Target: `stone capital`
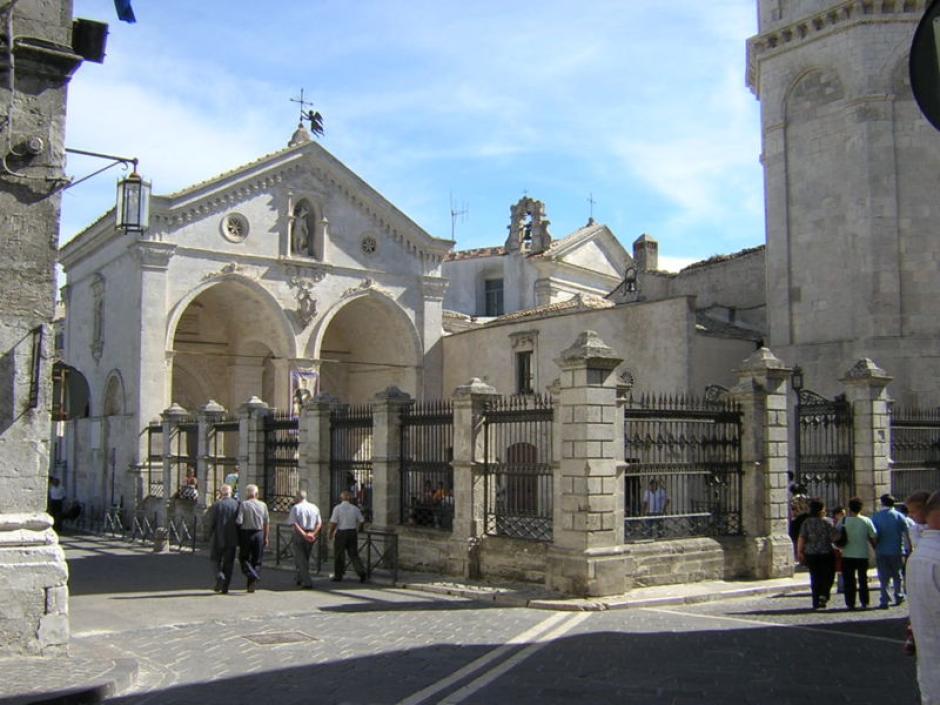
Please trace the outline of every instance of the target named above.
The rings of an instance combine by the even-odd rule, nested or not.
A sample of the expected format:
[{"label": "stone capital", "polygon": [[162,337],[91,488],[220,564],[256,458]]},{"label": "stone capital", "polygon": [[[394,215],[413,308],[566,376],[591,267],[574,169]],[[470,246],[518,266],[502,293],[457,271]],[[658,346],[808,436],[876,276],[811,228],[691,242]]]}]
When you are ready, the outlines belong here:
[{"label": "stone capital", "polygon": [[408,393],[401,390],[396,385],[390,385],[385,389],[375,394],[373,398],[376,402],[395,404],[407,404],[414,400]]},{"label": "stone capital", "polygon": [[874,386],[885,386],[893,380],[893,377],[869,358],[862,358],[855,363],[844,375],[840,380],[843,384],[866,384]]},{"label": "stone capital", "polygon": [[556,363],[560,368],[588,367],[612,370],[622,362],[622,358],[617,355],[615,351],[604,342],[595,331],[585,330],[579,334],[574,343],[562,352]]},{"label": "stone capital", "polygon": [[133,251],[138,261],[143,269],[155,270],[166,270],[170,260],[175,253],[176,245],[169,243],[147,240],[149,241],[137,241],[133,246]]},{"label": "stone capital", "polygon": [[189,416],[189,412],[177,403],[173,402],[170,407],[169,407],[162,412],[161,417],[164,421],[175,421]]},{"label": "stone capital", "polygon": [[259,410],[269,410],[269,405],[256,396],[253,396],[248,400],[239,406],[239,413],[246,413],[250,414]]},{"label": "stone capital", "polygon": [[474,377],[466,383],[457,387],[454,392],[454,396],[458,398],[467,398],[477,396],[497,396],[498,393],[494,387],[483,382],[478,378]]},{"label": "stone capital", "polygon": [[201,416],[212,417],[220,417],[225,415],[227,409],[214,400],[210,399],[204,406],[199,409],[199,413]]}]

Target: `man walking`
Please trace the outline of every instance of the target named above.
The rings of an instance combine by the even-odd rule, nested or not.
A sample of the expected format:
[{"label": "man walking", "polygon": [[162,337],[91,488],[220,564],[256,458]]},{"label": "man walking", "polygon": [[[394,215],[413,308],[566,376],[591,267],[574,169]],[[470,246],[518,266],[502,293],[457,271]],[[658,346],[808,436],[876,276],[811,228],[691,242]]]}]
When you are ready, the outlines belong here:
[{"label": "man walking", "polygon": [[351,503],[352,495],[348,490],[340,493],[341,503],[334,508],[330,518],[329,531],[329,537],[334,543],[334,571],[333,582],[342,581],[345,570],[345,561],[347,554],[360,579],[363,584],[367,579],[367,574],[358,554],[358,530],[364,522],[364,518],[359,508]]},{"label": "man walking", "polygon": [[940,649],[940,492],[934,492],[925,503],[926,525],[917,546],[908,562],[907,569],[910,603],[910,617],[916,645],[918,679],[923,705],[940,705]]},{"label": "man walking", "polygon": [[257,498],[258,492],[258,486],[250,483],[245,489],[245,500],[240,504],[236,518],[236,523],[239,527],[239,557],[241,568],[247,579],[247,592],[251,593],[255,592],[255,584],[259,580],[263,553],[264,548],[268,545],[269,528],[269,515],[267,505]]},{"label": "man walking", "polygon": [[301,489],[296,496],[296,501],[289,512],[288,521],[293,527],[292,545],[296,571],[296,583],[303,588],[309,589],[313,587],[312,581],[309,570],[309,563],[311,552],[321,532],[322,524],[320,513],[317,506],[307,501],[307,492]]},{"label": "man walking", "polygon": [[901,574],[903,563],[903,548],[905,541],[909,540],[906,518],[894,508],[895,498],[887,493],[880,498],[882,509],[873,515],[872,521],[877,531],[878,537],[876,548],[876,564],[880,587],[880,608],[887,609],[889,605],[888,583],[893,581],[893,588],[895,605],[900,605],[905,598],[901,582]]},{"label": "man walking", "polygon": [[227,595],[232,576],[235,557],[239,539],[238,528],[235,522],[240,503],[232,497],[232,487],[224,483],[219,490],[219,499],[210,507],[208,521],[210,529],[210,559],[212,563],[215,580],[214,591]]},{"label": "man walking", "polygon": [[868,567],[868,546],[874,547],[877,536],[877,532],[871,520],[862,515],[863,502],[859,497],[852,497],[848,504],[849,514],[843,522],[843,530],[847,540],[842,548],[843,556],[844,598],[848,610],[856,610],[856,593],[858,595],[862,609],[867,609],[869,605],[869,591],[867,579]]}]

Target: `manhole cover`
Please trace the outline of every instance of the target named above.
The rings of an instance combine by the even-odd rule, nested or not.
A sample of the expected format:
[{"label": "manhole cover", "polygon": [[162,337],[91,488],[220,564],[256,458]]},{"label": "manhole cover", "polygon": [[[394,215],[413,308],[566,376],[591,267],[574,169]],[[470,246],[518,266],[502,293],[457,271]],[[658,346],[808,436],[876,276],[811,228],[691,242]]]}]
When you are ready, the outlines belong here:
[{"label": "manhole cover", "polygon": [[245,636],[246,639],[260,645],[274,645],[300,643],[312,641],[316,641],[316,639],[302,632],[296,631],[289,631],[285,632],[271,632]]}]

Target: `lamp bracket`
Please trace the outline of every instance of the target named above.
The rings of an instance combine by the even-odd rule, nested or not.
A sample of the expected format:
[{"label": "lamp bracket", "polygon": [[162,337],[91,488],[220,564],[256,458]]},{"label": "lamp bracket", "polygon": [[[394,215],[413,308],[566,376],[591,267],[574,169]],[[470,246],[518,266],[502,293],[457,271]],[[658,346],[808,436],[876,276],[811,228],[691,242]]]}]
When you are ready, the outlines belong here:
[{"label": "lamp bracket", "polygon": [[[132,167],[134,173],[136,173],[139,160],[135,157],[126,157],[95,152],[70,148],[65,148],[65,152],[85,156],[102,159],[110,160],[111,163],[77,180],[68,180],[56,190],[62,191],[77,185],[120,164],[126,170],[128,166]],[[61,181],[61,179],[56,178],[51,180]]]}]

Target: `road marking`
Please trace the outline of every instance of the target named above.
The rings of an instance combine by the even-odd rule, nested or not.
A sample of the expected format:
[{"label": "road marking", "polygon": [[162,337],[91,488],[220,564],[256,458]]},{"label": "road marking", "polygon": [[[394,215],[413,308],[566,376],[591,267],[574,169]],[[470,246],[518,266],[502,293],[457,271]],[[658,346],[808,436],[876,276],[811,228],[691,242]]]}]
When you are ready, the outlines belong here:
[{"label": "road marking", "polygon": [[905,640],[856,633],[794,624],[787,624],[728,616],[711,615],[660,608],[644,608],[648,611],[687,617],[691,616],[703,619],[737,622],[752,625],[765,627],[769,626],[773,627],[786,628],[830,635],[834,634],[890,643],[895,644],[903,644]]},{"label": "road marking", "polygon": [[403,700],[399,701],[396,705],[417,705],[439,692],[446,689],[495,660],[500,658],[520,644],[531,641],[568,617],[567,613],[557,613],[542,621],[533,627],[515,636],[504,644],[476,659],[447,677],[415,693]]},{"label": "road marking", "polygon": [[439,701],[438,705],[456,705],[471,695],[489,684],[519,664],[550,644],[554,640],[562,636],[582,622],[590,617],[590,613],[576,613],[555,629],[536,638],[535,643],[531,644],[502,663],[484,673],[470,683],[456,691],[443,700]]}]

